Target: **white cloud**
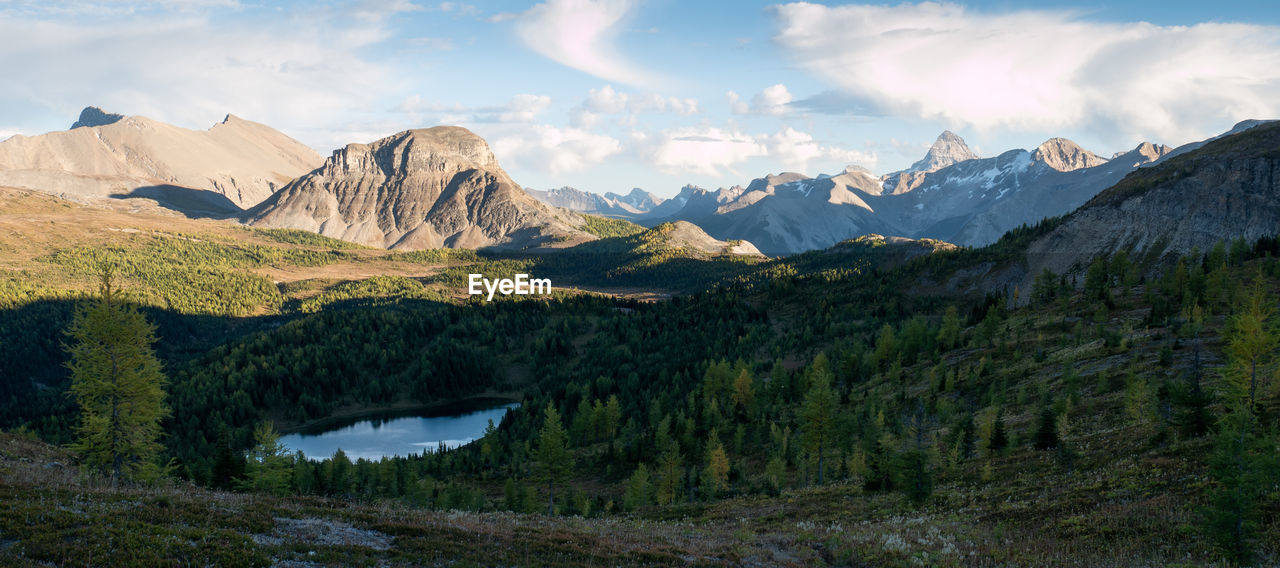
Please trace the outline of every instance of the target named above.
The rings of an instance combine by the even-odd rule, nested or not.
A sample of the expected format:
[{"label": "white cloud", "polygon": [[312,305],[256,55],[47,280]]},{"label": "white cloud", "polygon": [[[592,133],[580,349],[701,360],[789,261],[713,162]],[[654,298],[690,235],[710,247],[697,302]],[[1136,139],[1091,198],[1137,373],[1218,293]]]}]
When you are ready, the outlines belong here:
[{"label": "white cloud", "polygon": [[498,122],[532,122],[536,117],[540,113],[550,106],[551,100],[550,96],[526,94],[517,94],[511,100],[505,109],[498,113]]},{"label": "white cloud", "polygon": [[831,7],[797,2],[775,8],[780,29],[774,40],[793,54],[803,66],[881,111],[985,129],[1058,130],[1068,127],[1091,127],[1130,137],[1149,136],[1175,141],[1201,137],[1220,128],[1223,122],[1248,117],[1275,116],[1280,109],[1280,27],[1210,23],[1169,28],[1145,23],[1105,23],[1085,21],[1073,13],[1029,10],[992,14],[971,12],[958,5],[930,3],[883,6],[854,5]]},{"label": "white cloud", "polygon": [[760,93],[753,96],[749,104],[741,99],[740,95],[733,91],[726,92],[731,112],[741,115],[760,115],[781,116],[790,110],[788,106],[793,100],[792,95],[784,84],[775,84],[765,89]]},{"label": "white cloud", "polygon": [[765,137],[762,141],[768,149],[768,155],[787,169],[804,173],[808,171],[809,163],[816,160],[847,165],[856,164],[871,169],[877,161],[875,154],[822,145],[808,133],[797,131],[789,126],[775,134]]},{"label": "white cloud", "polygon": [[0,127],[0,141],[2,141],[12,137],[16,135],[23,134],[23,132],[16,128],[8,127]]},{"label": "white cloud", "polygon": [[561,64],[606,80],[632,85],[651,85],[661,81],[658,77],[633,65],[618,54],[614,43],[618,24],[630,9],[631,0],[548,0],[529,9],[517,18],[516,32],[530,49]]},{"label": "white cloud", "polygon": [[773,134],[749,134],[733,127],[725,128],[702,126],[679,128],[662,132],[657,136],[633,135],[633,142],[656,169],[668,174],[690,174],[710,176],[739,175],[733,168],[749,160],[760,159],[789,170],[807,172],[811,162],[820,161],[828,165],[858,164],[873,168],[876,161],[876,155],[819,143],[811,134],[786,127]]},{"label": "white cloud", "polygon": [[610,84],[598,89],[591,89],[586,99],[570,111],[570,119],[574,126],[581,128],[592,128],[597,125],[602,115],[607,115],[627,113],[629,117],[623,120],[624,123],[635,123],[634,115],[642,113],[671,113],[681,115],[690,115],[699,112],[697,99],[690,98],[666,97],[654,93],[634,94],[618,92]]},{"label": "white cloud", "polygon": [[363,59],[360,49],[388,38],[387,19],[403,6],[392,5],[377,18],[373,7],[362,6],[357,18],[350,12],[298,13],[252,25],[217,25],[208,16],[166,15],[127,18],[103,22],[34,17],[0,17],[0,67],[7,77],[0,84],[0,107],[17,108],[43,107],[72,118],[86,105],[98,105],[111,112],[145,116],[190,127],[205,127],[229,112],[268,124],[297,136],[300,131],[316,133],[306,141],[323,148],[342,144],[341,133],[319,131],[315,125],[327,123],[325,118],[364,110],[380,96],[381,90],[396,90],[401,80],[388,66]]},{"label": "white cloud", "polygon": [[492,145],[495,155],[505,163],[523,169],[542,171],[554,175],[580,171],[622,151],[622,146],[619,141],[611,137],[592,133],[577,128],[560,128],[539,123],[515,133],[497,137],[493,141]]},{"label": "white cloud", "polygon": [[686,173],[712,176],[721,174],[725,171],[732,171],[732,167],[748,159],[766,155],[768,150],[757,138],[735,130],[712,127],[686,127],[663,132],[659,140],[650,147],[647,153],[654,166],[667,174]]},{"label": "white cloud", "polygon": [[552,100],[549,96],[529,94],[516,94],[505,104],[500,106],[468,107],[459,104],[447,105],[415,95],[408,96],[390,110],[394,112],[407,115],[415,122],[430,121],[441,123],[531,123],[552,104]]}]

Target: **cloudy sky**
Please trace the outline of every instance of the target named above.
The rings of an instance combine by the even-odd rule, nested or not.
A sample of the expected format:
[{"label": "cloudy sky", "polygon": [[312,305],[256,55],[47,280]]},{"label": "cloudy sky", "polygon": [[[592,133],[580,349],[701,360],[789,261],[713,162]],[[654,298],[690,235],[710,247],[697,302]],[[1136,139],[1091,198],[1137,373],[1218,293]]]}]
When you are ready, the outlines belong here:
[{"label": "cloudy sky", "polygon": [[750,0],[574,0],[463,2],[400,0],[259,3],[250,0],[80,1],[0,0],[0,138],[65,129],[87,104],[204,130],[228,113],[270,125],[325,153],[350,142],[367,142],[409,128],[449,124],[466,126],[487,139],[515,181],[537,189],[567,185],[602,193],[640,187],[668,197],[686,183],[719,188],[778,171],[833,172],[854,163],[884,174],[915,162],[943,128],[962,134],[982,155],[1035,146],[1051,136],[1066,136],[1105,156],[1147,140],[1176,145],[1222,132],[1243,118],[1280,118],[1280,8],[1267,1],[1058,2],[856,3],[779,3]]}]

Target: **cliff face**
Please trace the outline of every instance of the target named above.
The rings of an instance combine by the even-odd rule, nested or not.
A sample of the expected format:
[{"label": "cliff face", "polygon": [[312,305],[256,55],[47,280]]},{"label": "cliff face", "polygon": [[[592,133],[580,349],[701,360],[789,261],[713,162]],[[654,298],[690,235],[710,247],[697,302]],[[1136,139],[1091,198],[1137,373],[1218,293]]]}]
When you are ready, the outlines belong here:
[{"label": "cliff face", "polygon": [[1061,225],[1029,246],[1027,255],[1032,275],[1046,267],[1059,273],[1079,268],[1094,256],[1128,249],[1139,255],[1159,256],[1188,253],[1197,246],[1202,252],[1218,241],[1241,237],[1251,240],[1280,233],[1280,123],[1265,123],[1240,133],[1217,139],[1196,150],[1164,160],[1156,165],[1136,170],[1113,187],[1101,193],[1066,218]]},{"label": "cliff face", "polygon": [[250,223],[262,226],[306,229],[332,237],[387,248],[412,249],[451,247],[455,248],[561,246],[590,239],[575,228],[581,222],[567,214],[559,214],[534,199],[510,179],[500,167],[485,141],[462,127],[437,127],[403,132],[368,144],[352,144],[335,152],[319,169],[289,184],[245,216]]}]

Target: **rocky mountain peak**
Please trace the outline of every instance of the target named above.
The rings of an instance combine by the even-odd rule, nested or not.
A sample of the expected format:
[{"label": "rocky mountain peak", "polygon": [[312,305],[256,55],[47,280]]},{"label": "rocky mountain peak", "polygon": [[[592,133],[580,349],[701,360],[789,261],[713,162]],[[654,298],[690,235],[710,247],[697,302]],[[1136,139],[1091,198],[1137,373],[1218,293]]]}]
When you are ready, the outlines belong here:
[{"label": "rocky mountain peak", "polygon": [[403,176],[413,172],[455,172],[469,169],[500,170],[496,159],[485,140],[465,128],[448,126],[440,126],[426,129],[407,130],[369,144],[354,143],[335,151],[324,166],[327,175],[380,174],[385,177]]},{"label": "rocky mountain peak", "polygon": [[776,175],[769,174],[762,178],[755,179],[747,186],[746,191],[760,191],[767,190],[768,188],[809,178],[803,174],[792,172],[783,172]]},{"label": "rocky mountain peak", "polygon": [[912,172],[932,172],[960,162],[980,157],[970,149],[961,137],[950,131],[946,130],[939,135],[922,160],[914,163],[907,171]]},{"label": "rocky mountain peak", "polygon": [[[323,167],[295,180],[246,215],[248,221],[261,226],[299,228],[354,242],[399,249],[504,247],[569,246],[591,237],[575,228],[581,219],[556,213],[514,183],[500,167],[485,140],[463,128],[448,126],[404,131],[367,144],[351,144],[334,152]],[[582,193],[568,187],[558,193]]]},{"label": "rocky mountain peak", "polygon": [[108,113],[95,106],[88,106],[82,110],[77,121],[72,124],[70,128],[73,129],[83,127],[105,126],[119,121],[125,118],[122,114]]},{"label": "rocky mountain peak", "polygon": [[1064,172],[1093,167],[1105,163],[1106,159],[1084,149],[1074,142],[1068,139],[1055,137],[1044,142],[1033,151],[1031,156],[1032,160],[1041,162],[1055,170]]}]

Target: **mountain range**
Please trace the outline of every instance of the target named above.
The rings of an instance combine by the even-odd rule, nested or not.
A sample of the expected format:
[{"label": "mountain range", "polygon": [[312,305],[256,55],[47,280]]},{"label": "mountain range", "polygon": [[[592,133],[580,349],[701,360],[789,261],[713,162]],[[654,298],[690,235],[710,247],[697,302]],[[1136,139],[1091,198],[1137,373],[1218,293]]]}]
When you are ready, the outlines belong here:
[{"label": "mountain range", "polygon": [[122,198],[146,198],[183,213],[210,216],[231,216],[262,201],[289,182],[321,165],[322,157],[307,146],[267,126],[231,115],[204,131],[189,130],[144,117],[115,115],[89,106],[70,129],[29,137],[18,135],[0,142],[0,185],[44,191],[79,202],[109,203]]},{"label": "mountain range", "polygon": [[0,185],[38,190],[84,202],[113,205],[150,201],[190,216],[216,216],[260,226],[296,228],[378,247],[409,249],[444,247],[552,250],[595,240],[582,213],[625,218],[650,227],[679,220],[682,233],[703,232],[714,248],[742,240],[741,253],[787,254],[822,249],[866,234],[933,239],[974,247],[994,242],[1012,228],[1076,212],[1029,251],[1046,259],[1029,263],[1062,272],[1088,255],[1123,248],[1188,252],[1190,246],[1206,247],[1219,238],[1267,235],[1280,225],[1272,214],[1275,123],[1246,120],[1222,135],[1174,149],[1146,142],[1105,159],[1064,138],[1052,138],[1032,150],[1011,150],[989,158],[979,157],[957,134],[943,131],[923,158],[906,169],[879,176],[853,165],[834,175],[774,174],[713,191],[689,185],[668,200],[637,188],[628,193],[599,195],[567,187],[545,191],[525,190],[505,173],[485,141],[464,128],[448,127],[408,130],[368,144],[350,144],[324,159],[304,145],[266,126],[230,115],[206,131],[192,131],[143,117],[117,115],[89,106],[69,130],[0,141]]},{"label": "mountain range", "polygon": [[639,188],[634,188],[626,196],[610,192],[603,195],[566,186],[547,190],[525,188],[529,194],[548,205],[582,213],[629,219],[635,219],[647,216],[656,208],[660,207],[666,200],[652,194]]},{"label": "mountain range", "polygon": [[758,178],[746,185],[710,190],[686,186],[675,199],[685,203],[678,209],[659,212],[655,208],[632,217],[645,224],[681,219],[697,224],[718,239],[740,239],[754,242],[765,254],[788,254],[824,248],[844,240],[871,233],[918,238],[932,238],[968,246],[988,245],[1012,228],[1071,211],[1136,168],[1162,158],[1171,148],[1145,143],[1107,160],[1063,138],[1052,138],[1031,151],[1011,150],[992,158],[979,158],[960,137],[946,130],[937,139],[925,156],[907,169],[879,176],[854,165],[837,174],[812,177],[790,171]]}]

